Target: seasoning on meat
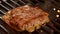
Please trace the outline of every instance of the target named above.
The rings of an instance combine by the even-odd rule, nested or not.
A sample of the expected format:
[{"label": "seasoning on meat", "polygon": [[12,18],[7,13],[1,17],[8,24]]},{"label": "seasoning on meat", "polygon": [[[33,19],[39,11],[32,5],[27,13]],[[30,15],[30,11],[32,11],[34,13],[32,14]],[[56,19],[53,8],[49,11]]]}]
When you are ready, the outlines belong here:
[{"label": "seasoning on meat", "polygon": [[49,22],[49,17],[48,19],[49,14],[45,12],[41,9],[38,7],[31,7],[27,5],[24,6],[15,8],[7,12],[2,18],[2,20],[4,20],[9,26],[17,31],[25,31],[25,30],[29,32],[32,32],[40,28],[42,24],[47,23],[45,22]]}]

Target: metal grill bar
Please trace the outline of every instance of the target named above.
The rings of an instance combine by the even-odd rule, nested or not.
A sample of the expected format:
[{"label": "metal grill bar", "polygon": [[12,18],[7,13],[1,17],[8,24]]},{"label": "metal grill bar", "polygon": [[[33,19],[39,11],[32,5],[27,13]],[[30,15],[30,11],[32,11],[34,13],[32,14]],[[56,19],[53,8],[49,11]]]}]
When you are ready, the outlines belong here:
[{"label": "metal grill bar", "polygon": [[51,20],[56,27],[60,28],[60,24],[55,21]]},{"label": "metal grill bar", "polygon": [[15,8],[15,7],[8,3],[9,2],[3,1],[4,2],[8,5],[13,8]]},{"label": "metal grill bar", "polygon": [[[46,24],[51,28],[58,33],[60,33],[60,31],[51,23]],[[51,24],[51,25],[50,26],[50,24]]]},{"label": "metal grill bar", "polygon": [[24,4],[27,4],[21,0],[18,0]]},{"label": "metal grill bar", "polygon": [[44,30],[49,34],[53,34],[54,33],[52,29],[47,26],[42,26],[42,28],[41,26],[42,30]]},{"label": "metal grill bar", "polygon": [[0,27],[9,34],[8,30],[3,26],[0,24]]},{"label": "metal grill bar", "polygon": [[39,34],[49,34],[47,32],[41,29],[37,31]]},{"label": "metal grill bar", "polygon": [[40,4],[43,4],[38,0],[34,0]]},{"label": "metal grill bar", "polygon": [[1,0],[0,2],[1,4]]},{"label": "metal grill bar", "polygon": [[6,14],[6,13],[1,10],[0,11],[1,13]]},{"label": "metal grill bar", "polygon": [[12,0],[10,0],[10,1],[19,6],[22,6],[16,2]]},{"label": "metal grill bar", "polygon": [[2,16],[0,13],[0,20]]},{"label": "metal grill bar", "polygon": [[30,0],[29,1],[30,3],[35,4],[35,3]]},{"label": "metal grill bar", "polygon": [[0,6],[1,6],[7,10],[10,10],[4,6],[5,5],[0,4]]}]

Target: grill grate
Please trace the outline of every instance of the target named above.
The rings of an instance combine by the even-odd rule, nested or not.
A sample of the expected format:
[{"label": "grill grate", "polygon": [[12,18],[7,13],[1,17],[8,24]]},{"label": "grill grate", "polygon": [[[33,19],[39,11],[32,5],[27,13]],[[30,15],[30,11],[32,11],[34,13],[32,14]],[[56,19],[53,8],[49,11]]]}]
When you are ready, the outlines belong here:
[{"label": "grill grate", "polygon": [[[60,33],[60,30],[58,30],[55,26],[58,26],[59,25],[60,26],[60,24],[57,23],[54,21],[56,17],[55,15],[58,14],[56,12],[53,12],[54,10],[51,9],[54,8],[54,7],[57,8],[57,6],[59,7],[60,5],[58,5],[58,3],[56,1],[53,0],[54,1],[46,0],[45,2],[44,0],[2,0],[2,1],[0,1],[0,7],[1,9],[0,9],[0,18],[8,11],[16,7],[18,7],[18,6],[26,5],[27,4],[37,5],[37,6],[40,6],[42,10],[42,9],[46,11],[50,11],[48,12],[50,14],[51,17],[50,17],[52,22],[48,23],[46,26],[42,26],[41,30],[36,30],[35,32],[32,32],[32,33],[26,33],[26,32],[23,32],[23,33],[21,32],[23,34],[25,33],[25,34],[36,34],[39,33],[39,34],[54,34],[54,31],[57,32],[59,34]],[[6,28],[5,28],[5,26],[3,26],[4,24],[2,25],[0,24],[0,26],[3,30],[5,30],[8,34],[13,34],[13,33],[11,33],[11,31]],[[53,2],[54,3],[54,5],[52,4],[51,3]],[[2,22],[1,23],[3,23],[3,21],[0,19]],[[51,6],[52,5],[52,7]],[[48,9],[48,8],[50,8]],[[54,22],[52,23],[52,22]],[[16,33],[14,32],[16,34]],[[18,34],[20,33],[20,32]],[[57,5],[57,6],[56,5]],[[52,18],[53,18],[53,19]],[[60,27],[59,27],[60,28]]]}]

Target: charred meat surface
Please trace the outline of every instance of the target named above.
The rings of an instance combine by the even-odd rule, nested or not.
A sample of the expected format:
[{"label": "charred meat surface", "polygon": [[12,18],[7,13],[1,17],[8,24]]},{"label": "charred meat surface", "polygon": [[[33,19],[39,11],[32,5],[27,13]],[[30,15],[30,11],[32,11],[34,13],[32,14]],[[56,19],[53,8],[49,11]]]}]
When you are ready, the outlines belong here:
[{"label": "charred meat surface", "polygon": [[45,12],[41,9],[38,7],[32,7],[28,5],[23,6],[19,7],[18,7],[11,10],[6,13],[2,18],[2,20],[6,22],[10,27],[17,31],[25,31],[25,30],[29,32],[31,32],[35,31],[35,30],[40,28],[42,24],[47,23],[45,22],[49,22],[49,17],[48,19],[49,14]]}]

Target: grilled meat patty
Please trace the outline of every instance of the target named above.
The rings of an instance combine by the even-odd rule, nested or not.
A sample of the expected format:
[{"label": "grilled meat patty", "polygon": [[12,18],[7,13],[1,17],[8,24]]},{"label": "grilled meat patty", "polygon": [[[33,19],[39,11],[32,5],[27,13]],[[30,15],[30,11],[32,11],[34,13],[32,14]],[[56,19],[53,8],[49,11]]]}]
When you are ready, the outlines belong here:
[{"label": "grilled meat patty", "polygon": [[6,13],[2,18],[2,20],[6,22],[9,26],[17,31],[22,31],[27,30],[25,31],[31,32],[35,31],[35,30],[40,28],[42,24],[43,24],[47,22],[49,22],[48,14],[49,16],[49,14],[45,12],[41,9],[38,7],[30,7],[29,5],[25,5],[25,6],[18,7],[11,10]]}]

